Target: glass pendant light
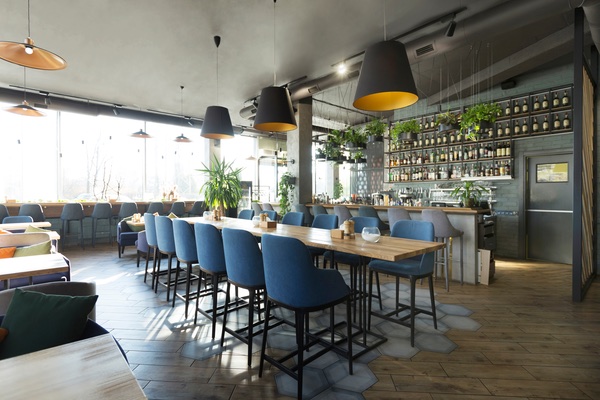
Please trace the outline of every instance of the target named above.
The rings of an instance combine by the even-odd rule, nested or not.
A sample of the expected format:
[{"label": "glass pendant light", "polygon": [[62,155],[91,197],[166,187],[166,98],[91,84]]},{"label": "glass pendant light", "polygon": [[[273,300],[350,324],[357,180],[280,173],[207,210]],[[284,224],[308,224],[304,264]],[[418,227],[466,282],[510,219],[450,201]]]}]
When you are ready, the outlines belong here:
[{"label": "glass pendant light", "polygon": [[273,86],[262,89],[261,94],[258,100],[258,107],[254,123],[254,128],[264,131],[277,132],[285,132],[293,130],[297,128],[296,122],[289,92],[286,87],[278,87],[276,84],[276,42],[275,38],[276,28],[275,8],[276,0],[274,0],[274,21],[273,40],[274,44],[273,51],[274,82]]},{"label": "glass pendant light", "polygon": [[[228,109],[219,105],[206,107],[205,118],[202,125],[201,136],[210,139],[229,139],[234,137],[233,129]],[[217,104],[219,100],[219,82],[218,59],[218,50],[221,40],[221,36],[214,36],[214,40],[217,50]]]},{"label": "glass pendant light", "polygon": [[30,2],[28,1],[27,17],[28,21],[28,36],[23,43],[7,41],[0,41],[0,59],[29,68],[45,70],[60,70],[66,68],[67,64],[63,58],[54,53],[36,46],[31,36],[30,11]]}]

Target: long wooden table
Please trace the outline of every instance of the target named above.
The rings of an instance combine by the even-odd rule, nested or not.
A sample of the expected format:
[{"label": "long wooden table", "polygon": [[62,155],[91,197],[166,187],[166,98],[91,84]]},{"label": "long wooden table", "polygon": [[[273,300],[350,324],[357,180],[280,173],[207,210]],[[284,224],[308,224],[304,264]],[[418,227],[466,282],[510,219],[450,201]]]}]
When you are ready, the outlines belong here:
[{"label": "long wooden table", "polygon": [[106,334],[87,339],[7,359],[0,361],[0,382],[3,382],[2,399],[59,399],[63,400],[76,399],[97,400],[118,399],[145,399],[146,397],[110,334]]},{"label": "long wooden table", "polygon": [[[219,229],[228,228],[245,230],[256,236],[261,236],[265,234],[271,234],[299,239],[306,245],[330,250],[355,254],[360,256],[359,275],[360,282],[358,284],[361,294],[359,303],[359,316],[358,333],[362,335],[363,340],[360,344],[364,346],[363,350],[353,354],[354,359],[359,357],[387,340],[384,336],[368,331],[366,324],[367,318],[367,289],[366,285],[367,261],[372,258],[395,262],[399,260],[416,256],[444,248],[444,243],[423,241],[382,236],[377,243],[369,242],[362,239],[361,234],[357,233],[354,239],[340,239],[332,238],[329,230],[316,228],[303,227],[279,224],[274,228],[262,228],[254,225],[252,221],[232,218],[224,218],[219,221],[206,220],[202,217],[182,218],[190,224],[198,223],[211,224]],[[367,336],[374,336],[377,340],[369,342]]]},{"label": "long wooden table", "polygon": [[54,254],[48,254],[32,256],[0,259],[0,280],[4,281],[4,289],[10,289],[9,280],[12,279],[30,277],[30,285],[33,276],[43,275],[55,273],[66,272],[69,270],[69,266],[61,253]]}]

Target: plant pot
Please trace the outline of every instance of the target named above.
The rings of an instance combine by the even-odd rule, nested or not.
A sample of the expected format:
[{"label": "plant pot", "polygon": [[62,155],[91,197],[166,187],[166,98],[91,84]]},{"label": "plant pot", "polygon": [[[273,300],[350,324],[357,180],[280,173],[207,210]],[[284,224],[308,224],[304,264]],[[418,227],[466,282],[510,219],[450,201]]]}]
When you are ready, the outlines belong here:
[{"label": "plant pot", "polygon": [[383,142],[383,136],[375,136],[372,135],[368,136],[368,142],[371,143],[379,142]]},{"label": "plant pot", "polygon": [[365,163],[367,162],[366,158],[359,158],[354,161],[358,164],[359,163]]},{"label": "plant pot", "polygon": [[417,141],[417,134],[413,132],[401,132],[399,136],[399,140],[403,142],[414,142],[416,139]]},{"label": "plant pot", "polygon": [[473,208],[475,205],[475,199],[473,198],[469,198],[465,200],[464,207],[467,208]]},{"label": "plant pot", "polygon": [[458,125],[454,124],[446,125],[448,124],[440,124],[438,127],[438,132],[441,133],[446,132],[453,131],[458,129]]},{"label": "plant pot", "polygon": [[480,121],[479,125],[480,127],[480,131],[485,131],[483,130],[491,129],[493,128],[493,124],[491,122],[487,121]]}]

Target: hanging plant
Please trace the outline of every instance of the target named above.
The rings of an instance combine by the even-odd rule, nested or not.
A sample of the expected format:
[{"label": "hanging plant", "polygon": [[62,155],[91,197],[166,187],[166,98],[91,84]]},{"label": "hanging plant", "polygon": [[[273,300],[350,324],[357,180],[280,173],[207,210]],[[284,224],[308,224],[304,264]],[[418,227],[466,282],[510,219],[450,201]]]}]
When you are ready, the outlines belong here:
[{"label": "hanging plant", "polygon": [[459,128],[459,124],[458,122],[459,116],[452,112],[448,111],[448,112],[436,115],[435,125],[440,133],[455,130]]},{"label": "hanging plant", "polygon": [[365,127],[365,132],[368,137],[368,142],[373,143],[379,141],[379,142],[383,141],[384,134],[388,127],[386,123],[379,119],[374,119],[368,123]]},{"label": "hanging plant", "polygon": [[360,149],[365,148],[368,140],[367,134],[363,130],[359,128],[349,128],[345,131],[344,138],[344,144],[347,149]]},{"label": "hanging plant", "polygon": [[318,160],[324,160],[326,157],[325,151],[322,147],[318,147],[320,148],[317,148],[315,158]]},{"label": "hanging plant", "polygon": [[333,147],[338,148],[344,143],[344,132],[342,131],[337,130],[333,130],[328,134],[327,138],[327,142],[331,144]]},{"label": "hanging plant", "polygon": [[362,151],[359,151],[354,154],[353,159],[355,163],[366,163],[366,159]]},{"label": "hanging plant", "polygon": [[465,137],[472,140],[476,140],[478,138],[480,130],[485,128],[486,123],[490,125],[494,123],[501,110],[500,106],[496,103],[484,103],[480,104],[477,104],[469,108],[462,114],[461,118],[460,127],[461,133],[465,134]]},{"label": "hanging plant", "polygon": [[416,135],[421,132],[421,127],[419,123],[416,119],[413,119],[402,122],[396,122],[392,127],[390,134],[393,141],[397,144],[407,141],[413,141],[416,139]]}]

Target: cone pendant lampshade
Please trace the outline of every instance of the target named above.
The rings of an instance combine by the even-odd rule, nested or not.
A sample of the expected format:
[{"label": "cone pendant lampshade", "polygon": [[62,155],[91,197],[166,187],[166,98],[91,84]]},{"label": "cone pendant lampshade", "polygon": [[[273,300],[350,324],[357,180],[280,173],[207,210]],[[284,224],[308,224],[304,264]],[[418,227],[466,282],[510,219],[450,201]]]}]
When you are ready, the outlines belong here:
[{"label": "cone pendant lampshade", "polygon": [[263,131],[278,132],[285,132],[293,130],[297,128],[296,122],[290,96],[287,88],[274,86],[262,88],[253,128]]},{"label": "cone pendant lampshade", "polygon": [[35,46],[33,40],[28,37],[23,43],[4,41],[0,42],[0,58],[9,62],[20,65],[25,67],[43,70],[60,70],[66,68],[67,64],[63,58],[47,50]]},{"label": "cone pendant lampshade", "polygon": [[201,136],[210,139],[229,139],[234,137],[232,125],[229,113],[227,108],[220,106],[208,106],[205,113],[205,118],[202,125]]},{"label": "cone pendant lampshade", "polygon": [[384,41],[371,46],[366,50],[360,73],[353,105],[355,108],[367,111],[389,111],[409,106],[418,101],[418,96],[411,69],[404,45],[396,41]]},{"label": "cone pendant lampshade", "polygon": [[29,104],[25,99],[23,103],[6,109],[6,111],[16,114],[26,116],[40,117],[45,116],[43,113],[32,107]]}]

